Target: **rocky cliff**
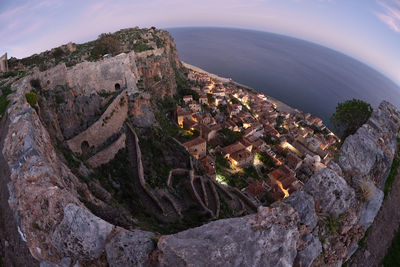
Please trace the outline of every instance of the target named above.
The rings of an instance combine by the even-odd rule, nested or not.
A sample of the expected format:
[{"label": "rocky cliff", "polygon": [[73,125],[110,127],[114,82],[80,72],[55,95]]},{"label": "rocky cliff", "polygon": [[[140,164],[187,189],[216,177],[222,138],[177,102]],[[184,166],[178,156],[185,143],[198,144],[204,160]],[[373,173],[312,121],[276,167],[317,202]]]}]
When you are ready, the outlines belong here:
[{"label": "rocky cliff", "polygon": [[[160,129],[168,131],[164,113],[154,101],[156,91],[160,102],[176,93],[176,72],[181,68],[172,39],[164,32],[159,32],[150,51],[132,51],[94,62],[84,62],[69,66],[62,63],[43,71],[35,69],[27,76],[12,83],[13,94],[9,95],[10,104],[1,124],[1,191],[9,195],[1,207],[1,235],[6,264],[20,266],[24,264],[46,266],[291,266],[317,266],[342,263],[355,251],[358,242],[374,219],[383,201],[383,188],[396,149],[400,123],[400,113],[389,102],[383,102],[365,125],[343,143],[338,160],[311,177],[304,188],[283,201],[275,203],[269,207],[260,207],[236,190],[220,185],[201,173],[196,162],[175,138],[165,137]],[[26,102],[25,94],[31,91],[37,92],[40,100],[33,107]],[[195,221],[205,222],[216,220],[195,228],[179,231]],[[166,185],[151,179],[165,171]],[[151,144],[157,143],[157,157],[153,157]],[[151,37],[154,31],[141,34],[141,40]],[[168,165],[158,165],[160,157]],[[235,216],[244,217],[215,220]],[[171,228],[169,232],[159,227]],[[158,168],[154,175],[154,165]]]}]

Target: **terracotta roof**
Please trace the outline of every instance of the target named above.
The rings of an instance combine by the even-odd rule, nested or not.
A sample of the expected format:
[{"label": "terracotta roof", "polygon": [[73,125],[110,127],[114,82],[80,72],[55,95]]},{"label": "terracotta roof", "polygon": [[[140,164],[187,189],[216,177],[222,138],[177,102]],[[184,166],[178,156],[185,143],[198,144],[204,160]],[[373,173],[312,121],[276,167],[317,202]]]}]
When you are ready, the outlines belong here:
[{"label": "terracotta roof", "polygon": [[194,139],[184,143],[183,144],[185,147],[190,148],[190,147],[198,145],[202,143],[206,143],[206,142],[203,138],[199,137],[198,137]]},{"label": "terracotta roof", "polygon": [[244,150],[246,147],[241,144],[242,143],[237,142],[233,144],[222,148],[222,150],[226,156],[226,154],[230,154],[230,155],[234,153],[235,152],[242,150]]},{"label": "terracotta roof", "polygon": [[291,185],[297,181],[298,181],[297,178],[296,178],[292,175],[284,177],[282,180],[280,180],[282,184],[283,188],[288,189]]},{"label": "terracotta roof", "polygon": [[292,153],[288,153],[287,157],[286,157],[289,167],[294,168],[292,169],[296,169],[299,163],[300,164],[302,161],[299,157]]},{"label": "terracotta roof", "polygon": [[263,186],[262,182],[258,181],[255,181],[249,185],[245,190],[251,195],[254,197],[256,197],[260,196],[263,192],[267,191],[265,187]]},{"label": "terracotta roof", "polygon": [[242,150],[240,150],[235,152],[231,154],[230,153],[230,158],[234,159],[235,161],[239,162],[244,159],[247,159],[252,156],[252,152],[251,154],[248,150],[244,149]]},{"label": "terracotta roof", "polygon": [[268,174],[268,176],[277,180],[278,180],[285,174],[279,169],[279,168],[272,171]]},{"label": "terracotta roof", "polygon": [[248,147],[252,146],[252,144],[248,141],[250,140],[246,140],[248,139],[244,137],[240,139],[239,142],[247,148]]}]

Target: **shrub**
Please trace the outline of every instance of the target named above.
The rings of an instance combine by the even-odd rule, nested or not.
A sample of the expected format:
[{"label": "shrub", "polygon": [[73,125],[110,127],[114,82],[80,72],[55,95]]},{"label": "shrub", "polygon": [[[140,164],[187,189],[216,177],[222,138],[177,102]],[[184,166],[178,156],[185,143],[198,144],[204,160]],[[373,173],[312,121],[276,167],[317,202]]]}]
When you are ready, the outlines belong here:
[{"label": "shrub", "polygon": [[113,34],[109,33],[107,34],[101,34],[97,40],[96,39],[95,45],[92,50],[91,53],[91,57],[95,59],[99,58],[103,55],[108,54],[115,55],[121,52],[121,43]]},{"label": "shrub", "polygon": [[373,193],[374,193],[374,188],[375,190],[373,183],[367,179],[363,179],[360,183],[359,188],[360,186],[360,190],[361,198],[363,201],[367,201],[371,198]]},{"label": "shrub", "polygon": [[62,48],[58,47],[57,49],[56,47],[52,53],[53,57],[56,59],[62,58],[61,57],[65,54]]},{"label": "shrub", "polygon": [[33,92],[28,92],[30,93],[26,93],[25,96],[28,103],[33,107],[36,105],[38,98],[37,94]]}]

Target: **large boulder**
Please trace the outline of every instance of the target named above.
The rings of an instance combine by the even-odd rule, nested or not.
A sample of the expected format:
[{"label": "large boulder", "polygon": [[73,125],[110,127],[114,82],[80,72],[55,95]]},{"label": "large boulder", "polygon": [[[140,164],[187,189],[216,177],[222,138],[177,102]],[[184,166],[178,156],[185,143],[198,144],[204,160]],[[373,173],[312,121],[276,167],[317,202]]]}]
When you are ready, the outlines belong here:
[{"label": "large boulder", "polygon": [[297,226],[298,216],[296,211],[289,205],[284,203],[279,202],[274,204],[269,208],[260,208],[257,215],[252,215],[240,218],[228,219],[216,221],[200,227],[184,231],[177,234],[161,237],[158,244],[160,252],[158,259],[160,266],[275,266],[292,266],[297,253],[296,246],[299,235]]},{"label": "large boulder", "polygon": [[326,167],[325,169],[313,175],[304,187],[304,191],[308,193],[313,196],[314,200],[318,202],[320,208],[326,213],[336,216],[344,212],[354,203],[355,199],[355,194],[354,189],[349,186],[344,179],[340,176],[334,171]]},{"label": "large boulder", "polygon": [[155,249],[155,245],[151,238],[156,237],[153,233],[137,230],[130,232],[120,232],[116,234],[107,242],[106,247],[106,251],[107,261],[110,267],[122,267],[137,266],[139,267],[144,266],[148,266],[147,262],[149,254]]},{"label": "large boulder", "polygon": [[312,238],[307,247],[297,253],[296,262],[297,266],[305,267],[309,267],[317,257],[321,254],[322,250],[322,246],[320,241],[317,236],[313,235],[312,234]]},{"label": "large boulder", "polygon": [[296,191],[283,201],[289,204],[298,212],[299,216],[299,222],[308,226],[310,230],[313,230],[317,224],[318,218],[315,212],[315,205],[314,200],[311,195],[310,195],[303,191]]},{"label": "large boulder", "polygon": [[339,160],[339,164],[343,171],[349,174],[354,178],[356,178],[355,183],[365,176],[371,177],[381,190],[382,189],[388,174],[395,152],[397,142],[396,138],[400,127],[400,114],[398,110],[388,102],[383,101],[379,106],[372,114],[370,118],[355,134],[348,137],[342,145]]},{"label": "large boulder", "polygon": [[64,208],[64,218],[53,233],[51,242],[61,255],[73,257],[75,259],[90,260],[97,259],[104,250],[105,241],[109,234],[113,230],[114,226],[99,218],[94,215],[86,209],[71,203]]}]

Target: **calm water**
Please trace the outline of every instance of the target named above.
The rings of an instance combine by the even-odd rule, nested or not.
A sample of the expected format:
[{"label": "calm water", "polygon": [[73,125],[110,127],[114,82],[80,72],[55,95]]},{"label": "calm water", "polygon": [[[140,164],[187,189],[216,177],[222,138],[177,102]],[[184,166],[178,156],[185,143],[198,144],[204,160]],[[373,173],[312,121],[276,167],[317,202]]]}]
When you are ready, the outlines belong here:
[{"label": "calm water", "polygon": [[175,40],[180,58],[183,61],[224,77],[229,77],[238,82],[247,85],[276,98],[291,106],[321,117],[329,127],[329,117],[335,110],[337,103],[348,99],[357,98],[367,101],[375,107],[384,99],[400,107],[400,88],[390,80],[372,68],[354,59],[333,50],[308,42],[285,36],[263,32],[246,30],[215,28],[174,28],[168,30]]}]

